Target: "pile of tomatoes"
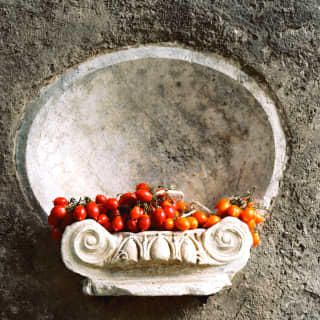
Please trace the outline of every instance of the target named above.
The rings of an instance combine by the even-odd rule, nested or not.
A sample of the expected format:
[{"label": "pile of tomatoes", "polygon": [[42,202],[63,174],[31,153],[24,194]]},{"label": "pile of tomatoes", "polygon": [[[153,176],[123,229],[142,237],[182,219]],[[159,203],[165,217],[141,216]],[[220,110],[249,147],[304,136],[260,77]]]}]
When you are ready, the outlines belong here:
[{"label": "pile of tomatoes", "polygon": [[254,208],[254,204],[249,196],[247,197],[236,197],[226,198],[220,199],[217,203],[215,207],[217,210],[216,214],[220,217],[223,218],[227,216],[232,216],[230,217],[238,218],[247,224],[248,227],[251,232],[253,240],[253,245],[256,246],[260,243],[260,237],[258,233],[254,231],[256,225],[264,221],[263,216]]},{"label": "pile of tomatoes", "polygon": [[135,192],[130,192],[122,194],[117,198],[108,198],[102,194],[97,195],[94,201],[88,197],[77,201],[72,197],[69,202],[65,197],[57,197],[53,202],[54,206],[51,211],[48,220],[49,225],[53,227],[51,234],[54,240],[60,241],[65,228],[74,222],[86,219],[93,219],[110,232],[128,231],[134,233],[149,230],[174,230],[185,231],[191,229],[195,229],[199,227],[208,228],[220,222],[224,217],[229,216],[236,217],[247,223],[249,228],[252,232],[253,239],[255,247],[259,242],[259,237],[257,233],[253,232],[255,225],[263,221],[262,216],[257,213],[248,199],[241,199],[241,204],[239,204],[239,198],[220,199],[216,206],[217,212],[213,215],[209,216],[201,211],[192,211],[185,202],[169,197],[168,193],[168,189],[162,188],[154,189],[149,184],[141,183],[136,186]]}]

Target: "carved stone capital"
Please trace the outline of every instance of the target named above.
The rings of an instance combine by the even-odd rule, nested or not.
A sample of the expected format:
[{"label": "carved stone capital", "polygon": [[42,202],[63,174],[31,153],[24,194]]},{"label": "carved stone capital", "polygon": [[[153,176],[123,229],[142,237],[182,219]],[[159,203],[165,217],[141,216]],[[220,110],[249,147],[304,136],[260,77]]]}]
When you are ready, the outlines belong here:
[{"label": "carved stone capital", "polygon": [[209,229],[196,229],[183,232],[175,231],[149,231],[138,233],[123,232],[111,234],[103,227],[93,220],[87,220],[73,224],[65,230],[62,240],[61,248],[62,258],[67,268],[88,278],[84,283],[83,289],[86,294],[95,295],[182,295],[187,294],[202,295],[215,293],[224,287],[231,285],[232,276],[245,265],[249,257],[252,240],[251,234],[246,224],[235,218],[229,217]]}]

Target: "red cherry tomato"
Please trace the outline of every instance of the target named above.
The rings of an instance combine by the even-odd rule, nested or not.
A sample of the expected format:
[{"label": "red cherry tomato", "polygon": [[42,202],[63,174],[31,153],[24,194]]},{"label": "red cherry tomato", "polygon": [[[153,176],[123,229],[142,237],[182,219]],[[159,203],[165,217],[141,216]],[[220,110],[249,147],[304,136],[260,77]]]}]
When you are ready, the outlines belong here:
[{"label": "red cherry tomato", "polygon": [[119,209],[116,209],[109,211],[109,216],[112,221],[116,216],[120,216],[121,214],[120,210]]},{"label": "red cherry tomato", "polygon": [[121,196],[119,200],[119,206],[124,207],[130,207],[134,205],[136,203],[137,199],[136,194],[134,193],[126,193],[122,195]]},{"label": "red cherry tomato", "polygon": [[56,227],[54,227],[51,232],[51,235],[52,239],[56,241],[60,241],[62,237],[62,230],[61,232],[60,228]]},{"label": "red cherry tomato", "polygon": [[149,216],[147,215],[143,215],[138,221],[139,227],[141,231],[145,231],[149,229],[151,225],[151,220]]},{"label": "red cherry tomato", "polygon": [[104,227],[108,232],[112,232],[113,231],[112,226],[110,220],[108,220],[103,224]]},{"label": "red cherry tomato", "polygon": [[127,226],[130,232],[138,232],[139,230],[138,220],[134,219],[129,219],[127,222]]},{"label": "red cherry tomato", "polygon": [[165,206],[164,209],[163,209],[166,215],[166,218],[169,218],[174,219],[176,216],[176,210],[171,206]]},{"label": "red cherry tomato", "polygon": [[139,183],[141,184],[137,184],[136,187],[136,191],[139,190],[146,190],[150,191],[152,189],[150,185],[146,183]]},{"label": "red cherry tomato", "polygon": [[99,194],[96,196],[96,200],[95,198],[97,205],[98,203],[102,204],[105,204],[107,202],[108,198],[104,195]]},{"label": "red cherry tomato", "polygon": [[143,189],[140,189],[136,191],[136,193],[137,199],[143,202],[150,202],[152,199],[152,193],[147,190]]},{"label": "red cherry tomato", "polygon": [[122,218],[125,225],[126,225],[126,224],[130,217],[129,213],[125,212],[126,213],[121,213]]},{"label": "red cherry tomato", "polygon": [[100,214],[97,219],[97,222],[100,224],[104,225],[109,219],[106,214]]},{"label": "red cherry tomato", "polygon": [[108,210],[113,210],[117,209],[119,205],[119,201],[115,198],[110,198],[106,201],[105,205]]},{"label": "red cherry tomato", "polygon": [[107,209],[105,205],[106,204],[101,203],[97,203],[97,205],[99,209],[100,214],[105,214],[107,213]]},{"label": "red cherry tomato", "polygon": [[61,224],[61,228],[64,230],[67,226],[72,224],[73,222],[73,215],[70,211],[69,213],[67,213],[65,217],[62,220]]},{"label": "red cherry tomato", "polygon": [[55,207],[56,206],[67,206],[68,204],[68,200],[64,197],[58,197],[53,201]]},{"label": "red cherry tomato", "polygon": [[75,220],[80,221],[84,220],[87,216],[87,213],[85,207],[83,205],[79,205],[74,209],[73,213]]},{"label": "red cherry tomato", "polygon": [[52,213],[48,216],[48,224],[51,226],[57,226],[59,222],[59,218],[58,220]]},{"label": "red cherry tomato", "polygon": [[97,220],[98,217],[100,213],[99,208],[95,202],[91,201],[86,205],[86,208],[88,216],[89,216],[94,219]]},{"label": "red cherry tomato", "polygon": [[177,212],[179,210],[179,206],[178,202],[175,198],[171,198],[170,200],[171,202],[171,204]]},{"label": "red cherry tomato", "polygon": [[112,224],[112,229],[117,232],[123,229],[124,225],[124,224],[123,220],[121,216],[117,216],[113,219]]},{"label": "red cherry tomato", "polygon": [[132,219],[136,219],[136,220],[140,218],[144,213],[144,212],[143,208],[138,207],[140,206],[135,206],[130,212],[130,216]]},{"label": "red cherry tomato", "polygon": [[166,214],[164,210],[160,207],[159,207],[157,208],[156,209],[154,215],[153,213],[153,217],[155,224],[155,225],[159,226],[163,224],[166,220]]},{"label": "red cherry tomato", "polygon": [[54,216],[56,219],[60,219],[64,218],[67,213],[67,211],[65,207],[60,205],[56,205],[58,206],[53,207],[51,211],[50,215]]}]

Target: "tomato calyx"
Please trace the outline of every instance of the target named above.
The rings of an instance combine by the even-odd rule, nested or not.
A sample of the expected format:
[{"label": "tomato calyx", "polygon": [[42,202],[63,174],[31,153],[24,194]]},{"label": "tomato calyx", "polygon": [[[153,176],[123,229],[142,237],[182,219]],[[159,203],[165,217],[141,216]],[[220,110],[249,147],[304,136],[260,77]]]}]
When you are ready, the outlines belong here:
[{"label": "tomato calyx", "polygon": [[76,200],[76,199],[72,197],[69,201],[69,203],[66,207],[67,212],[73,211],[78,205],[82,205],[82,206],[86,207],[86,206],[89,202],[93,201],[90,197],[86,196],[84,198],[80,197],[79,200]]},{"label": "tomato calyx", "polygon": [[238,195],[230,197],[229,200],[232,205],[235,205],[242,209],[246,208],[247,207],[249,203],[253,204],[253,197],[255,193],[256,189],[256,187],[255,186],[242,195]]}]

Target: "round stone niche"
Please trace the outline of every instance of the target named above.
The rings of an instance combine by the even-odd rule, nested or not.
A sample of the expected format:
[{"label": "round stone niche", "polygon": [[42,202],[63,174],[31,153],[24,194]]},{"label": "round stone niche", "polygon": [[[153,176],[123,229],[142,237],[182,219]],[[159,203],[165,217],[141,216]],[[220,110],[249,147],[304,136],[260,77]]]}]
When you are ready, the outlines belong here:
[{"label": "round stone niche", "polygon": [[119,193],[133,190],[138,182],[147,182],[154,185],[174,186],[185,193],[186,199],[199,201],[211,208],[219,197],[245,192],[253,186],[257,187],[256,196],[268,206],[278,190],[278,184],[285,162],[285,139],[274,103],[256,83],[232,64],[220,57],[175,47],[148,46],[114,52],[99,56],[72,69],[45,88],[37,101],[27,106],[25,116],[17,137],[17,169],[28,196],[38,201],[45,212],[49,213],[53,198],[58,196],[77,197],[102,193],[114,196]]}]

